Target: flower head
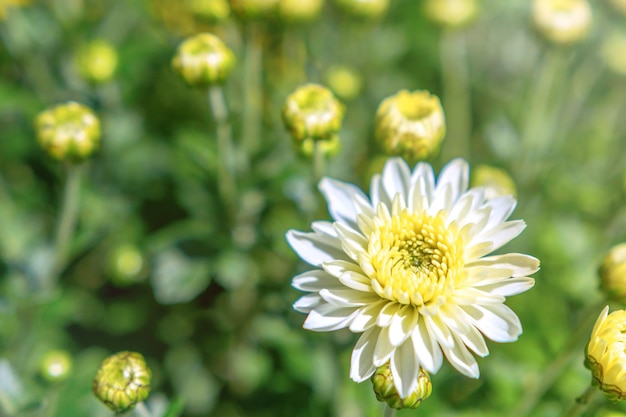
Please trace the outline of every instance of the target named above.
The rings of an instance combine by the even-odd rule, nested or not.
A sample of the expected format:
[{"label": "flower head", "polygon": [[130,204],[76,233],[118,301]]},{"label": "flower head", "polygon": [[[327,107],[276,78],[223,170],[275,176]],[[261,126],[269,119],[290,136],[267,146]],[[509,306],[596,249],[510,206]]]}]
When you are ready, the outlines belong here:
[{"label": "flower head", "polygon": [[480,165],[474,169],[471,177],[471,185],[474,187],[484,187],[488,198],[494,198],[505,195],[511,195],[515,197],[516,193],[516,186],[513,180],[505,170],[496,167],[485,165]]},{"label": "flower head", "polygon": [[320,14],[324,4],[324,0],[280,0],[278,4],[278,14],[283,21],[290,23],[300,23],[309,22],[316,19]]},{"label": "flower head", "polygon": [[626,396],[626,311],[618,310],[608,314],[609,309],[607,305],[601,313],[595,324],[589,341],[585,350],[586,355],[585,364],[592,372],[592,384],[598,387],[612,400],[623,400]]},{"label": "flower head", "polygon": [[537,29],[547,40],[556,44],[566,45],[575,43],[585,38],[590,31],[592,20],[591,8],[587,0],[534,0],[533,7],[533,17],[534,23]]},{"label": "flower head", "polygon": [[172,61],[172,66],[180,75],[189,86],[196,87],[205,87],[224,82],[229,76],[235,64],[236,59],[233,53],[222,41],[219,37],[209,33],[202,33],[191,37],[182,42],[178,49]]},{"label": "flower head", "polygon": [[480,374],[472,352],[482,357],[488,354],[485,337],[498,342],[512,342],[522,333],[519,318],[504,304],[506,296],[518,294],[531,288],[535,282],[528,275],[538,270],[539,261],[531,256],[515,253],[486,256],[517,236],[526,227],[522,220],[507,221],[517,203],[512,196],[488,199],[483,188],[468,189],[468,164],[460,159],[449,162],[436,181],[431,165],[420,163],[412,170],[402,159],[394,158],[385,163],[382,174],[372,177],[370,198],[356,186],[327,178],[320,181],[320,189],[328,203],[333,222],[319,221],[312,224],[313,231],[308,233],[292,230],[287,233],[288,242],[300,257],[315,268],[293,278],[292,286],[308,293],[294,303],[295,310],[308,314],[303,328],[316,331],[329,331],[347,328],[356,333],[362,333],[353,351],[351,363],[351,378],[358,382],[365,380],[389,360],[394,382],[401,398],[409,396],[417,387],[420,367],[433,374],[440,370],[444,355],[452,366],[466,376],[477,378]]}]

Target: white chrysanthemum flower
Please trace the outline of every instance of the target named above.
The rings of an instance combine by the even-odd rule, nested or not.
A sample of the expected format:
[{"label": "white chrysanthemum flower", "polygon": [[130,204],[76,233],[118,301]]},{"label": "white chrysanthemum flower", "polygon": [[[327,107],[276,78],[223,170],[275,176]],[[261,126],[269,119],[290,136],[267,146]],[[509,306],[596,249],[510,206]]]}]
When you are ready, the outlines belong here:
[{"label": "white chrysanthemum flower", "polygon": [[314,222],[310,233],[292,230],[287,233],[289,243],[302,259],[316,268],[293,278],[293,287],[310,293],[300,298],[294,305],[295,310],[308,314],[303,327],[315,331],[329,331],[346,328],[361,335],[353,351],[351,363],[351,378],[360,383],[372,375],[378,367],[390,362],[394,381],[401,396],[406,397],[416,388],[420,366],[432,373],[439,371],[444,356],[462,374],[476,378],[480,375],[478,366],[471,352],[482,357],[488,354],[484,336],[496,342],[514,342],[521,333],[521,324],[514,312],[504,305],[505,297],[526,291],[533,286],[535,280],[526,276],[538,271],[539,261],[531,256],[515,253],[485,256],[516,237],[526,227],[522,220],[507,221],[517,203],[512,196],[488,199],[483,188],[468,189],[469,166],[461,159],[454,160],[443,169],[437,181],[430,165],[420,162],[412,172],[401,158],[387,161],[382,173],[372,178],[370,199],[355,185],[326,178],[320,182],[320,189],[326,200],[334,222],[322,221]]}]

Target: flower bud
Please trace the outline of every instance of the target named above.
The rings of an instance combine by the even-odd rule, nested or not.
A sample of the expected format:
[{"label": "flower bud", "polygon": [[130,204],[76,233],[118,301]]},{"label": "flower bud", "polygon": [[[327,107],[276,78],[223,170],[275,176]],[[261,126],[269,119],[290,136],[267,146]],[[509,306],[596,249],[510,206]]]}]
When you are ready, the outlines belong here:
[{"label": "flower bud", "polygon": [[592,21],[592,15],[590,6],[587,0],[534,0],[533,5],[533,18],[534,24],[541,35],[551,42],[562,45],[572,44],[582,40],[587,36],[590,30]]},{"label": "flower bud", "polygon": [[325,0],[280,0],[278,6],[278,12],[281,19],[286,22],[291,23],[300,23],[309,22],[316,19],[319,15],[322,9]]},{"label": "flower bud", "polygon": [[516,197],[516,186],[513,180],[505,170],[499,168],[486,165],[480,165],[473,169],[471,175],[471,181],[472,187],[485,187],[486,192],[485,198],[490,199],[508,195]]},{"label": "flower bud", "polygon": [[434,22],[439,25],[450,28],[456,28],[464,26],[473,20],[477,14],[478,8],[475,0],[427,0],[424,4],[425,12],[427,17]]},{"label": "flower bud", "polygon": [[247,20],[263,19],[272,15],[276,10],[279,0],[230,0],[232,10],[240,19]]},{"label": "flower bud", "polygon": [[334,96],[331,91],[321,85],[313,84],[307,84],[300,87],[288,97],[282,111],[283,122],[296,142],[311,140],[315,141],[332,139],[340,130],[342,123],[344,111],[344,107]]},{"label": "flower bud", "polygon": [[98,149],[101,135],[100,121],[90,108],[76,102],[68,102],[53,107],[42,112],[36,117],[35,127],[39,143],[48,154],[56,159],[77,162],[85,159]]},{"label": "flower bud", "polygon": [[344,66],[332,66],[326,73],[326,81],[332,91],[341,99],[347,101],[352,100],[357,97],[360,93],[362,85],[362,79],[359,73],[355,69]]},{"label": "flower bud", "polygon": [[40,363],[40,373],[43,377],[45,379],[51,382],[56,382],[64,380],[69,376],[72,368],[72,359],[69,353],[63,350],[53,350],[45,354]]},{"label": "flower bud", "polygon": [[118,55],[116,49],[108,42],[104,40],[95,40],[84,44],[79,48],[76,59],[78,70],[81,76],[87,80],[95,84],[103,83],[109,81],[113,76],[116,70],[118,62]]},{"label": "flower bud", "polygon": [[626,76],[626,32],[619,30],[614,30],[607,35],[603,40],[600,51],[601,59],[608,68],[615,73],[622,76]]},{"label": "flower bud", "polygon": [[601,389],[610,400],[615,401],[624,399],[626,395],[626,358],[624,347],[626,343],[626,311],[618,310],[608,314],[609,308],[607,305],[601,313],[595,324],[589,341],[585,350],[586,357],[585,366],[592,371],[592,384]]},{"label": "flower bud", "polygon": [[415,408],[419,407],[422,401],[426,399],[431,395],[432,389],[432,385],[429,374],[421,368],[419,372],[417,387],[410,395],[405,398],[401,398],[395,386],[389,361],[384,366],[378,367],[371,379],[376,397],[378,401],[387,403],[389,407],[394,409]]},{"label": "flower bud", "polygon": [[386,13],[389,7],[389,0],[336,0],[337,5],[349,14],[359,18],[370,19],[380,18]]},{"label": "flower bud", "polygon": [[396,94],[382,101],[378,108],[376,116],[376,137],[386,153],[392,155],[399,155],[411,162],[424,159],[438,151],[446,130],[444,114],[441,104],[438,98],[426,91],[419,91],[410,92],[406,90],[402,90]]},{"label": "flower bud", "polygon": [[142,402],[148,397],[150,390],[151,372],[141,354],[134,352],[123,351],[108,357],[104,360],[93,381],[92,385],[92,389],[97,398],[110,408],[114,412],[121,413],[132,409],[138,402]]},{"label": "flower bud", "polygon": [[115,248],[109,255],[109,267],[111,274],[113,283],[119,286],[127,286],[142,281],[146,276],[145,260],[141,251],[133,245],[128,244],[124,244]]},{"label": "flower bud", "polygon": [[599,273],[601,281],[600,287],[609,299],[622,303],[626,303],[626,242],[612,247],[605,257],[599,269]]},{"label": "flower bud", "polygon": [[232,51],[215,35],[208,33],[203,33],[191,37],[182,42],[178,48],[172,62],[173,67],[180,75],[187,84],[192,87],[205,87],[224,82],[230,74],[235,64],[235,57]]},{"label": "flower bud", "polygon": [[209,23],[218,23],[226,20],[229,16],[231,11],[230,6],[227,0],[185,0],[188,9],[194,17],[201,21]]}]

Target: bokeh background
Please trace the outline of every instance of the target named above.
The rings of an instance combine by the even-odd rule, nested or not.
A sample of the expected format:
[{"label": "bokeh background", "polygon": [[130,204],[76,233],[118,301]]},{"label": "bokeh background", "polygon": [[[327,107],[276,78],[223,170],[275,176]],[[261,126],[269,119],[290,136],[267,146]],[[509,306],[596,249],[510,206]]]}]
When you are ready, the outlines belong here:
[{"label": "bokeh background", "polygon": [[[526,220],[528,229],[504,250],[530,253],[542,261],[533,290],[508,300],[524,325],[524,333],[515,344],[488,343],[491,355],[479,360],[481,379],[469,380],[445,365],[433,379],[433,394],[419,409],[400,411],[399,416],[558,416],[589,384],[590,374],[583,366],[583,350],[592,325],[604,304],[596,269],[609,248],[625,239],[626,99],[626,19],[612,1],[594,0],[590,34],[568,46],[551,42],[533,27],[530,0],[483,0],[474,19],[462,27],[443,28],[425,14],[422,0],[392,0],[386,13],[369,19],[327,0],[319,16],[304,24],[274,13],[254,20],[210,15],[210,2],[174,0],[0,0],[0,416],[108,416],[112,413],[91,394],[91,382],[104,356],[126,349],[143,353],[153,373],[152,392],[147,404],[155,416],[281,417],[378,416],[383,414],[368,382],[357,385],[349,379],[349,357],[356,337],[347,331],[317,334],[301,329],[304,317],[290,308],[299,293],[290,287],[291,276],[308,268],[291,250],[283,237],[288,229],[308,230],[311,220],[329,218],[312,178],[311,161],[296,150],[280,119],[285,98],[302,83],[315,82],[329,86],[347,107],[338,152],[327,159],[326,174],[367,188],[371,177],[387,159],[374,139],[375,113],[380,101],[402,89],[425,89],[441,97],[449,129],[440,152],[429,159],[437,171],[453,156],[468,158],[474,171],[481,164],[501,169],[514,181],[519,204],[513,217]],[[44,283],[65,177],[63,165],[47,156],[37,143],[33,120],[42,109],[71,99],[90,106],[102,118],[102,150],[87,162],[78,225],[72,243],[70,260],[57,284]],[[233,212],[220,200],[217,188],[218,161],[215,130],[205,91],[187,88],[169,64],[183,38],[206,30],[217,35],[236,53],[237,66],[224,87],[235,141],[245,163],[238,176],[238,204]],[[83,57],[95,40],[112,47],[118,64],[106,80],[93,80],[88,63],[105,58]],[[70,355],[73,366],[64,381],[50,381],[41,367],[47,354],[60,350]],[[622,405],[598,401],[587,416],[626,411]]]}]

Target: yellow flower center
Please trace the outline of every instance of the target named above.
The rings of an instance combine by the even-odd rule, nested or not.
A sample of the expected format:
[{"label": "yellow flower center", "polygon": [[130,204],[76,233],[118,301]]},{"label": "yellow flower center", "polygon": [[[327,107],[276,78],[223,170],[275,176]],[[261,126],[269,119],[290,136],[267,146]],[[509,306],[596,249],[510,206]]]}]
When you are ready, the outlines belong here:
[{"label": "yellow flower center", "polygon": [[374,220],[377,227],[369,237],[368,253],[373,271],[371,275],[373,288],[381,297],[404,304],[418,306],[429,305],[437,301],[439,295],[447,293],[449,288],[453,288],[456,274],[462,267],[462,240],[456,236],[455,227],[445,225],[445,214],[441,212],[435,216],[422,213],[413,213],[405,209],[385,220],[377,216]]}]

